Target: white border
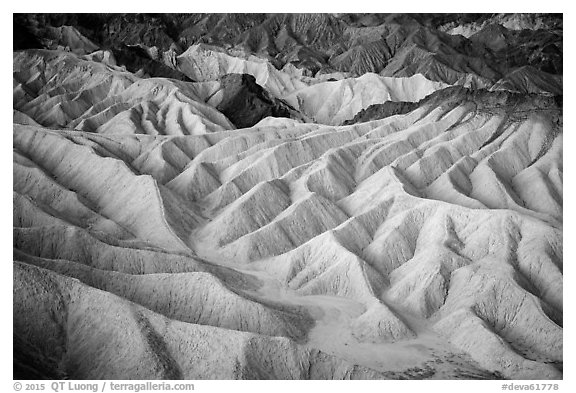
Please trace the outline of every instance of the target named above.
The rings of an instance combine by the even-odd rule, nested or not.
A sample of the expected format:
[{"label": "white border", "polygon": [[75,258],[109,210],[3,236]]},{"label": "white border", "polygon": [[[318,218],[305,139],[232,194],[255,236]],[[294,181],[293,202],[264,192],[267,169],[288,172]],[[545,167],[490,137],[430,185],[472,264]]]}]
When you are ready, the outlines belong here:
[{"label": "white border", "polygon": [[[574,79],[570,72],[574,63],[574,36],[575,20],[567,2],[557,1],[526,2],[485,0],[476,2],[452,1],[361,1],[333,2],[294,0],[289,2],[253,1],[200,2],[193,0],[178,2],[161,2],[147,3],[143,0],[98,0],[94,2],[70,1],[43,1],[35,0],[18,2],[5,0],[0,17],[3,33],[4,47],[11,47],[13,12],[224,12],[465,12],[547,12],[564,13],[564,86],[564,105],[568,110],[564,119],[564,143],[569,154],[575,146],[576,121],[570,109],[574,103],[573,97]],[[1,196],[1,261],[0,287],[2,292],[0,297],[1,311],[11,316],[0,323],[3,350],[0,356],[0,391],[13,392],[12,367],[12,262],[12,248],[9,243],[12,239],[11,216],[12,197],[9,191],[12,182],[11,125],[12,112],[9,104],[12,100],[8,86],[12,59],[8,58],[10,51],[6,50],[1,63],[3,80],[1,112],[3,128],[0,132],[0,169],[1,183],[4,187]],[[506,381],[299,381],[195,381],[196,391],[264,392],[305,391],[318,391],[342,392],[357,389],[362,392],[375,391],[382,392],[431,391],[467,393],[478,392],[498,392]],[[574,223],[574,208],[571,203],[574,192],[574,156],[568,154],[565,160],[568,176],[564,184],[566,235],[564,244],[565,288],[564,299],[568,300],[564,312],[564,352],[566,358],[563,381],[531,381],[544,383],[558,383],[562,392],[576,392],[575,374],[573,364],[574,348],[574,313],[571,301],[574,297],[575,269],[572,265],[574,258],[574,242],[571,237]],[[530,384],[530,381],[514,381],[519,384]]]}]

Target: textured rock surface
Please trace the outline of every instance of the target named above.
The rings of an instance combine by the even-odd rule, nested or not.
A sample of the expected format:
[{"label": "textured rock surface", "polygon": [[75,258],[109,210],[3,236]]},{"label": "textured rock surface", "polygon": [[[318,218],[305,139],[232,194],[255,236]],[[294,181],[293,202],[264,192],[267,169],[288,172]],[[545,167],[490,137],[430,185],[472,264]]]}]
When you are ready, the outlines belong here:
[{"label": "textured rock surface", "polygon": [[[420,73],[430,80],[476,87],[488,88],[517,69],[529,65],[546,79],[562,75],[562,30],[563,20],[560,14],[271,14],[74,14],[15,14],[15,49],[37,47],[41,40],[48,49],[56,49],[59,44],[65,46],[66,41],[52,40],[45,43],[46,29],[71,26],[84,37],[104,49],[118,50],[127,45],[137,45],[147,49],[152,60],[174,68],[181,67],[175,57],[205,44],[252,63],[254,55],[268,62],[273,69],[280,69],[286,65],[295,65],[309,74],[343,71],[357,77],[369,72],[394,77],[409,77]],[[239,69],[218,70],[216,74],[235,73],[250,73],[257,78],[257,83],[270,90],[256,74],[245,70],[259,66],[248,64]],[[200,80],[187,73],[186,61],[180,70],[194,80]]]},{"label": "textured rock surface", "polygon": [[[470,48],[464,38],[434,33],[441,24],[448,32],[453,17],[369,15],[186,16],[187,29],[178,30],[169,17],[132,16],[97,19],[113,30],[96,40],[87,29],[52,31],[50,40],[69,40],[68,49],[28,49],[13,52],[13,312],[14,378],[93,379],[559,379],[563,377],[563,126],[561,77],[546,77],[542,69],[527,63],[508,79],[476,58],[454,63],[457,53],[495,53],[502,43]],[[102,43],[123,39],[131,46],[136,36],[149,58],[168,60],[193,82],[129,72]],[[382,64],[393,76],[365,73],[366,61],[347,63],[340,42],[369,42],[395,34],[399,42],[387,52],[366,44],[366,57],[396,55]],[[172,51],[164,56],[177,37],[206,41]],[[439,57],[454,66],[448,74],[437,67]],[[79,33],[99,47],[88,54],[75,49],[91,48]],[[304,64],[324,71],[317,75],[294,66]],[[414,75],[411,70],[423,67],[429,75]],[[335,57],[346,70],[336,74]],[[271,66],[273,56],[282,68]]]},{"label": "textured rock surface", "polygon": [[348,125],[381,119],[395,115],[408,113],[418,107],[418,103],[401,101],[397,102],[391,101],[387,101],[381,104],[373,104],[355,114],[354,118],[345,121],[342,125]]},{"label": "textured rock surface", "polygon": [[251,127],[266,117],[290,117],[291,108],[286,104],[273,97],[257,84],[255,79],[252,75],[246,74],[226,74],[221,79],[222,99],[216,108],[232,121],[236,127],[240,128]]}]

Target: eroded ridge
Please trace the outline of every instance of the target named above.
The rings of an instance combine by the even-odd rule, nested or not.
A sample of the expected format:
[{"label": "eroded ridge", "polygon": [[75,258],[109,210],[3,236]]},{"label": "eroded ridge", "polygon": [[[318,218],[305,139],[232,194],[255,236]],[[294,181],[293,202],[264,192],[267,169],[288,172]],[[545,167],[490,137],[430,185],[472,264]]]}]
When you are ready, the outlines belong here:
[{"label": "eroded ridge", "polygon": [[113,67],[86,61],[51,70],[43,55],[22,58],[15,54],[15,68],[13,146],[14,163],[13,206],[15,367],[23,376],[58,378],[297,378],[562,378],[562,283],[562,114],[554,100],[499,92],[467,93],[467,89],[444,89],[419,102],[409,113],[344,126],[303,123],[290,119],[266,119],[253,127],[237,130],[195,91],[192,84],[155,78],[141,80]]}]

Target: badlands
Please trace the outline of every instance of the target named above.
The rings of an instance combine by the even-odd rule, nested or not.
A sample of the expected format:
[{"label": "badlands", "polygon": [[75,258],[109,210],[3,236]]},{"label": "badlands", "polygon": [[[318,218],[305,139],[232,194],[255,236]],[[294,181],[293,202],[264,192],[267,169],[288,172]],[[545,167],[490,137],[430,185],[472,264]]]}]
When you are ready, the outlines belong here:
[{"label": "badlands", "polygon": [[15,14],[13,64],[13,358],[15,379],[563,379],[563,233],[562,16],[533,14],[415,14],[401,15],[301,14],[165,14]]}]

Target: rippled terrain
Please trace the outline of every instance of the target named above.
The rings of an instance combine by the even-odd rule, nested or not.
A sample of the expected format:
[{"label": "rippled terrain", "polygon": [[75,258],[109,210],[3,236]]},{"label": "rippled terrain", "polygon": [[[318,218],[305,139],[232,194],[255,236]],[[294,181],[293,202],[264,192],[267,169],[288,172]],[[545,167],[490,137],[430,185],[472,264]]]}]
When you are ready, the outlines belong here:
[{"label": "rippled terrain", "polygon": [[[497,16],[489,22],[448,22],[434,29],[380,18],[354,20],[340,15],[305,42],[286,20],[275,29],[271,18],[244,31],[235,51],[215,44],[233,39],[223,34],[237,26],[223,18],[203,41],[173,53],[143,42],[149,60],[138,72],[122,62],[120,55],[72,27],[52,28],[40,47],[18,49],[13,52],[13,117],[14,378],[137,379],[562,379],[563,362],[563,172],[562,75],[552,73],[553,57],[531,58],[529,65],[507,64],[509,73],[489,75],[494,66],[479,63],[478,52],[498,64],[504,45],[494,42],[495,28],[507,40],[529,41],[528,36],[551,40],[530,18]],[[262,31],[273,31],[277,48],[286,57],[289,38],[320,53],[336,36],[362,43],[330,58],[331,72],[306,69],[314,56],[300,48],[300,60],[280,67],[259,53],[253,42],[263,42]],[[451,72],[438,72],[439,59],[454,61],[458,49],[477,60],[453,63]],[[185,34],[200,34],[203,18]],[[365,56],[351,62],[350,51],[361,51]],[[391,48],[391,37],[404,43]]]}]

